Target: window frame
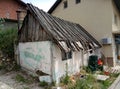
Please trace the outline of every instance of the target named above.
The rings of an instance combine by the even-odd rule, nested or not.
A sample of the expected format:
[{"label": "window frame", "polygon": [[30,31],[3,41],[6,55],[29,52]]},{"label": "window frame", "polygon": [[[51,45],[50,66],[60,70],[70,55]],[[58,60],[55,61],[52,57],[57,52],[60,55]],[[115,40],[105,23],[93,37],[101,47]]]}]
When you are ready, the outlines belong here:
[{"label": "window frame", "polygon": [[62,54],[61,52],[62,56],[62,61],[69,60],[67,59],[72,59],[73,55],[73,52],[71,51],[68,52],[62,51],[61,50]]},{"label": "window frame", "polygon": [[68,2],[66,1],[63,2],[64,6],[64,8],[65,10],[68,6]]},{"label": "window frame", "polygon": [[118,18],[116,14],[114,14],[114,24],[117,25],[118,23],[118,19],[117,21]]},{"label": "window frame", "polygon": [[76,4],[81,3],[81,0],[75,0],[75,2]]}]

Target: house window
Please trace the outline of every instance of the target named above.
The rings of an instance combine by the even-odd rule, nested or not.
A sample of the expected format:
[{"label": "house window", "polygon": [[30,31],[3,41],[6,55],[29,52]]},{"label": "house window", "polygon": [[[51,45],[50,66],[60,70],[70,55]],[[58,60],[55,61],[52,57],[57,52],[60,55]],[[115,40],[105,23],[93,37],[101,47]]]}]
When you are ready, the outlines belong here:
[{"label": "house window", "polygon": [[93,52],[92,48],[89,44],[89,49],[91,51],[89,51],[91,55]]},{"label": "house window", "polygon": [[114,14],[114,22],[117,26],[118,21],[117,23],[117,16],[118,15]]},{"label": "house window", "polygon": [[80,3],[82,1],[80,0],[76,0],[76,4]]},{"label": "house window", "polygon": [[63,61],[68,59],[72,59],[72,51],[67,52],[63,51],[62,52],[62,59]]},{"label": "house window", "polygon": [[67,1],[64,1],[64,8],[67,8],[68,6],[68,5]]}]

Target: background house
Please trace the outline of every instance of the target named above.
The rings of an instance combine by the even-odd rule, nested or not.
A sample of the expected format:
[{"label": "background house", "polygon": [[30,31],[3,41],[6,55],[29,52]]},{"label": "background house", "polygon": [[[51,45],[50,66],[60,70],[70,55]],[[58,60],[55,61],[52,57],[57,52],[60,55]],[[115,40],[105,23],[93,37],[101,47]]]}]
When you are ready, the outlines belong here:
[{"label": "background house", "polygon": [[[101,46],[98,41],[89,34],[83,27],[78,24],[63,20],[56,17],[54,17],[47,13],[30,4],[27,4],[28,8],[27,14],[23,22],[23,24],[20,30],[19,31],[19,58],[20,58],[18,62],[19,62],[22,67],[33,73],[35,73],[39,74],[41,80],[46,80],[44,81],[50,82],[53,80],[57,82],[59,82],[59,78],[65,74],[67,70],[68,74],[75,74],[75,73],[80,71],[80,67],[83,66],[84,62],[83,57],[85,52],[89,54],[89,50],[96,50],[100,48]],[[49,76],[42,75],[40,74],[46,74]]]},{"label": "background house", "polygon": [[54,16],[56,16],[66,20],[78,23],[82,25],[88,32],[92,34],[92,36],[96,38],[103,46],[101,51],[104,55],[106,58],[106,60],[109,65],[109,66],[113,66],[117,64],[118,61],[119,63],[120,57],[120,48],[119,44],[120,36],[119,37],[120,31],[120,0],[57,0],[53,6],[52,6],[48,12]]},{"label": "background house", "polygon": [[[23,20],[25,16],[26,12],[26,4],[20,0],[0,0],[0,18],[3,18],[4,20],[2,29],[6,29],[15,28],[17,27],[18,20],[17,22],[18,17],[21,21],[22,20]],[[17,13],[19,13],[19,14],[17,18]]]}]

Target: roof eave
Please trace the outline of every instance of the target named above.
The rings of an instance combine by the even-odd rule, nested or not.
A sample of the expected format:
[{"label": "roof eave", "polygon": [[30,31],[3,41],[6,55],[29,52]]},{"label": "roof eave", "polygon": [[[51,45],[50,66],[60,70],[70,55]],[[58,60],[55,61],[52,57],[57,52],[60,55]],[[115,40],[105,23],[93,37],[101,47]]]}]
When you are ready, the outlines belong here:
[{"label": "roof eave", "polygon": [[26,7],[27,7],[27,4],[21,0],[16,0],[17,2]]},{"label": "roof eave", "polygon": [[51,14],[61,2],[63,0],[57,0],[53,5],[48,11],[49,14]]}]

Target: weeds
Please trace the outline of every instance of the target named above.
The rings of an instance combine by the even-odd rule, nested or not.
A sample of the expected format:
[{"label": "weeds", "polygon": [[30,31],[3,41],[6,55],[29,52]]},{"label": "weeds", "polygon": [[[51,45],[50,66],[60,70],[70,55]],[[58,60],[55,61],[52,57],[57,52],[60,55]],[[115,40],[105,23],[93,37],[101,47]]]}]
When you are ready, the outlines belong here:
[{"label": "weeds", "polygon": [[100,84],[100,88],[98,89],[108,89],[108,88],[112,83],[114,81],[111,81],[108,79],[104,81],[100,81],[99,79],[98,83]]},{"label": "weeds", "polygon": [[70,78],[67,74],[65,77],[64,75],[61,79],[61,83],[65,84],[66,85],[70,82]]},{"label": "weeds", "polygon": [[[67,84],[67,88],[65,89],[108,89],[108,88],[113,82],[116,78],[116,76],[117,78],[119,74],[110,74],[110,78],[104,81],[98,80],[96,79],[94,75],[90,73],[86,73],[85,76],[85,77],[77,79],[75,83],[76,84],[74,84],[70,82],[68,82],[66,83],[66,80],[69,81],[69,78],[65,78],[63,79],[63,83],[66,84]],[[84,74],[86,72],[83,71],[82,73]]]},{"label": "weeds", "polygon": [[15,78],[16,81],[24,83],[30,83],[30,81],[29,80],[24,78],[22,75],[18,74],[17,74]]},{"label": "weeds", "polygon": [[69,89],[73,89],[74,86],[74,89],[93,89],[93,82],[96,82],[96,80],[92,75],[88,75],[87,77],[86,75],[86,78],[79,79],[77,80],[75,85],[73,86],[71,87],[73,88],[69,87]]},{"label": "weeds", "polygon": [[31,89],[28,87],[24,87],[24,89]]},{"label": "weeds", "polygon": [[19,71],[21,68],[21,66],[16,63],[15,64],[12,70],[15,71]]},{"label": "weeds", "polygon": [[38,84],[42,87],[48,86],[48,83],[44,81],[42,81]]}]

